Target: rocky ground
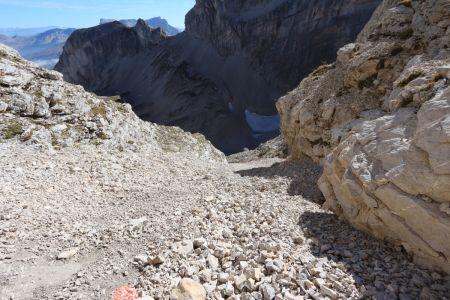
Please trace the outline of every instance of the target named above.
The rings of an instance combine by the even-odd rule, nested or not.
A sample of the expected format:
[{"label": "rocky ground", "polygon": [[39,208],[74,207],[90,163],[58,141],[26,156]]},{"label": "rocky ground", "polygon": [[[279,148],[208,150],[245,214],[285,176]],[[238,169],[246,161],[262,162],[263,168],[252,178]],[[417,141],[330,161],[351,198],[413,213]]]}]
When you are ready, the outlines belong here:
[{"label": "rocky ground", "polygon": [[291,162],[273,158],[227,165],[221,161],[194,160],[171,151],[160,155],[144,150],[110,150],[106,147],[89,145],[81,147],[56,150],[37,149],[18,142],[0,144],[0,292],[0,299],[109,299],[116,288],[126,284],[155,299],[167,299],[176,296],[177,291],[172,291],[181,278],[190,278],[202,284],[208,299],[355,299],[363,297],[378,299],[447,299],[450,291],[450,277],[416,267],[400,249],[394,249],[355,230],[320,208],[321,196],[315,183],[320,173],[315,164],[307,161]]}]

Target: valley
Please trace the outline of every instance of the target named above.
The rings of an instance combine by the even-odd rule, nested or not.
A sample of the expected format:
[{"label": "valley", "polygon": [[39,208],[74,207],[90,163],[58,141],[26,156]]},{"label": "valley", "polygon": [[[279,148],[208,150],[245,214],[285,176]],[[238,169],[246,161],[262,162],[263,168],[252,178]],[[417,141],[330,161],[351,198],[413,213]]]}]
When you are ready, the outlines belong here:
[{"label": "valley", "polygon": [[[335,300],[342,299],[407,300],[450,299],[450,0],[353,0],[349,1],[233,0],[199,0],[186,16],[186,30],[173,36],[141,19],[103,20],[99,26],[75,30],[68,38],[55,72],[25,59],[18,51],[0,42],[0,300],[57,299],[170,300]],[[50,45],[64,42],[65,33],[53,28],[54,37],[26,37]],[[25,46],[25,39],[5,37]]]}]

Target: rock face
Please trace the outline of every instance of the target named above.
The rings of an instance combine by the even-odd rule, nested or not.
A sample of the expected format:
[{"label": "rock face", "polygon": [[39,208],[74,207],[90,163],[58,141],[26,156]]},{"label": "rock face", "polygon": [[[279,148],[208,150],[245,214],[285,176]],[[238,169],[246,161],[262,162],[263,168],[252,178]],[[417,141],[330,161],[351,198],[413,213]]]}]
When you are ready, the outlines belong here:
[{"label": "rock face", "polygon": [[[283,1],[198,1],[186,18],[186,31],[173,37],[158,41],[157,45],[142,48],[130,47],[127,43],[119,42],[110,47],[110,40],[123,41],[121,32],[134,30],[116,23],[103,25],[75,33],[68,42],[56,70],[63,72],[66,81],[82,85],[89,90],[102,95],[121,95],[143,119],[167,125],[175,125],[192,132],[201,132],[219,148],[227,153],[238,152],[245,147],[253,148],[263,141],[276,136],[278,131],[276,120],[264,117],[276,115],[275,100],[292,88],[310,71],[322,61],[334,61],[337,48],[353,40],[370,17],[380,0],[326,1],[287,0]],[[267,127],[253,125],[267,122]],[[132,56],[126,55],[130,50],[134,50]],[[74,57],[83,58],[82,63]],[[108,59],[105,65],[105,53]],[[109,37],[105,39],[105,31]]]},{"label": "rock face", "polygon": [[324,173],[318,184],[327,199],[325,205],[359,229],[370,233],[377,237],[403,246],[419,263],[450,272],[450,217],[448,208],[450,203],[450,25],[450,0],[418,1],[403,1],[385,0],[360,35],[356,43],[347,45],[339,50],[336,64],[320,67],[301,83],[298,88],[277,103],[282,119],[282,129],[293,157],[298,159],[304,155],[324,164]]},{"label": "rock face", "polygon": [[111,150],[136,149],[144,147],[150,151],[189,152],[196,156],[224,161],[224,156],[199,134],[193,135],[184,133],[178,128],[159,126],[141,120],[133,113],[129,104],[122,104],[108,98],[100,98],[86,91],[81,87],[64,82],[60,73],[39,68],[34,64],[23,60],[15,50],[0,44],[0,141],[17,141],[46,149],[50,148],[59,149],[67,147],[79,147],[85,145],[103,145]]},{"label": "rock face", "polygon": [[53,69],[61,54],[65,43],[70,35],[76,30],[74,29],[60,29],[56,28],[30,36],[11,36],[0,35],[0,42],[14,48],[20,52],[23,57],[36,63],[42,67]]}]

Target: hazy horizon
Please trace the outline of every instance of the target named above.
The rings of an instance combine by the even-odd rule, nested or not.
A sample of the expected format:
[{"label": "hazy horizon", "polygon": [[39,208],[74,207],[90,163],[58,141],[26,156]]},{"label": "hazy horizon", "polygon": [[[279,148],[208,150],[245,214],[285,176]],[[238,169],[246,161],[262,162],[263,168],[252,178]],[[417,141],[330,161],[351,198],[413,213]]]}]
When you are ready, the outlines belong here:
[{"label": "hazy horizon", "polygon": [[184,28],[184,20],[185,14],[195,5],[195,0],[130,0],[125,3],[118,0],[96,0],[92,1],[84,0],[73,1],[65,0],[0,0],[0,28],[33,28],[48,27],[77,28],[88,27],[97,25],[101,18],[112,19],[147,19],[155,17],[160,17],[165,19],[173,26],[180,28]]}]

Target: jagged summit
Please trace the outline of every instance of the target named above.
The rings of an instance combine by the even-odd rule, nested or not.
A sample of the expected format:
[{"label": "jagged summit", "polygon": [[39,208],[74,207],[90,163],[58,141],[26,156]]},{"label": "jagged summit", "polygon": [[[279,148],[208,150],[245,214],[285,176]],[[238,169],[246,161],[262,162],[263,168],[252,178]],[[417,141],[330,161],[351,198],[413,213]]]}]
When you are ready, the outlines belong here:
[{"label": "jagged summit", "polygon": [[[177,34],[181,32],[180,31],[179,29],[172,26],[168,23],[168,21],[160,17],[156,17],[149,19],[145,20],[146,23],[153,28],[161,28],[168,36],[172,36]],[[116,21],[118,21],[125,25],[129,27],[133,27],[136,26],[137,20],[135,19],[118,20],[110,19],[101,19],[100,21],[100,25]]]}]

